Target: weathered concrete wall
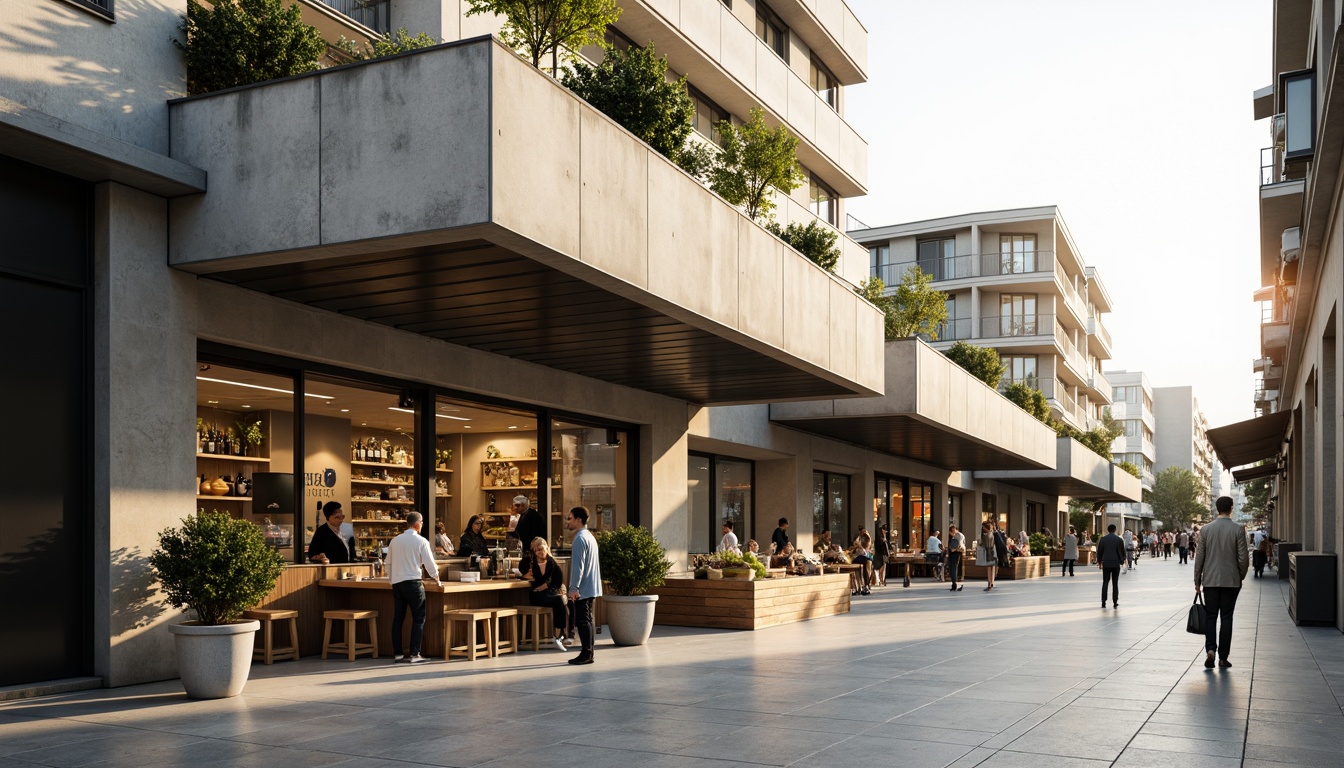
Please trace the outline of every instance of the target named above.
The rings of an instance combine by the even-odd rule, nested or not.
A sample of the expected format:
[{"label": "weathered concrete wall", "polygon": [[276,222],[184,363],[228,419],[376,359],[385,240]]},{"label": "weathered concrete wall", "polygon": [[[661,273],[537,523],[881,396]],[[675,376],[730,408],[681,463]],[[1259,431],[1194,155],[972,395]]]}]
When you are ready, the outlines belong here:
[{"label": "weathered concrete wall", "polygon": [[4,66],[0,66],[0,94],[20,104],[100,133],[158,153],[167,153],[169,128],[166,100],[185,95],[186,71],[184,59],[170,41],[182,38],[178,27],[186,12],[186,0],[118,0],[115,24],[67,3],[6,0],[0,5],[5,19],[5,39],[14,43],[3,46]]},{"label": "weathered concrete wall", "polygon": [[165,267],[167,208],[165,200],[115,184],[102,184],[96,190],[95,255],[95,442],[94,507],[95,530],[94,671],[113,686],[177,676],[171,638],[164,626],[179,615],[161,604],[147,560],[157,541],[157,533],[195,512],[195,362],[196,358],[194,277]]}]

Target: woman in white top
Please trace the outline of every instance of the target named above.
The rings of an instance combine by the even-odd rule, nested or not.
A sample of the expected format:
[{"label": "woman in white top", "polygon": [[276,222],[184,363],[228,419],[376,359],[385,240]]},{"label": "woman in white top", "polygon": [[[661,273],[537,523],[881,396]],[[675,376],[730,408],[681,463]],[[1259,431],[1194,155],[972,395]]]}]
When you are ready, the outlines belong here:
[{"label": "woman in white top", "polygon": [[939,537],[940,531],[934,530],[926,541],[925,556],[933,571],[935,576],[939,582],[944,581],[942,544]]},{"label": "woman in white top", "polygon": [[442,522],[436,522],[435,527],[436,533],[434,541],[434,551],[436,555],[452,556],[455,550],[451,541],[447,535],[445,527]]},{"label": "woman in white top", "polygon": [[1069,526],[1068,531],[1063,540],[1063,556],[1061,577],[1066,576],[1074,576],[1074,566],[1078,557],[1078,542],[1076,534],[1076,530],[1074,526]]}]

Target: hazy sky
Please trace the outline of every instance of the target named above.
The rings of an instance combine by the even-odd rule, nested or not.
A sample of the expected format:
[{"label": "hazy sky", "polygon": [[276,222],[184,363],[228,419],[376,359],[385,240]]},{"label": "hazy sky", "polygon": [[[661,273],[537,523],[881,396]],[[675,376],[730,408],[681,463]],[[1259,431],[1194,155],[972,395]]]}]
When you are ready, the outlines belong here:
[{"label": "hazy sky", "polygon": [[1258,205],[1259,149],[1269,143],[1267,121],[1253,121],[1252,92],[1270,83],[1271,0],[1133,0],[1123,3],[1088,0],[846,0],[869,32],[868,83],[846,89],[846,118],[869,144],[869,196],[848,201],[848,212],[872,226],[980,211],[1057,204],[1086,264],[1099,268],[1115,307],[1103,320],[1114,338],[1115,356],[1103,369],[1144,370],[1154,387],[1191,385],[1212,427],[1252,417],[1253,359],[1259,356],[1258,311],[1250,296],[1258,287]]}]

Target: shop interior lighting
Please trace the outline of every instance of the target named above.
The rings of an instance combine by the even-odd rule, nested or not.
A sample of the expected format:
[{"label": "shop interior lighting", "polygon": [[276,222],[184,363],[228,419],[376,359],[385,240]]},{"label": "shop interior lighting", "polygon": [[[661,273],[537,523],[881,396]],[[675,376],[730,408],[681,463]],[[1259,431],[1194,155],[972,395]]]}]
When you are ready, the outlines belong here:
[{"label": "shop interior lighting", "polygon": [[[436,414],[437,418],[442,418],[463,421],[471,421],[472,419],[465,417],[454,416],[442,414]],[[413,409],[409,409],[398,407],[389,407],[388,410],[412,414],[416,413]]]},{"label": "shop interior lighting", "polygon": [[[293,391],[284,389],[253,384],[208,377],[198,376],[197,380],[231,385],[248,388],[287,394],[293,394]],[[335,398],[331,396],[309,393],[305,393],[305,396],[319,399],[330,400]]]}]

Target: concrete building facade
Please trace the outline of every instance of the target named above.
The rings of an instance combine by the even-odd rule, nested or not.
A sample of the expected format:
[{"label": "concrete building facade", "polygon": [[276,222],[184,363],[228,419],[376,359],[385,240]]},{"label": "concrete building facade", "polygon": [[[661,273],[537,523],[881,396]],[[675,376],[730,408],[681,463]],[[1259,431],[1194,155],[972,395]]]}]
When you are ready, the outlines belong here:
[{"label": "concrete building facade", "polygon": [[1177,467],[1191,471],[1199,480],[1203,495],[1201,502],[1212,509],[1214,468],[1215,460],[1208,436],[1208,423],[1190,386],[1175,386],[1153,388],[1153,412],[1156,423],[1155,438],[1156,453],[1155,472],[1159,473],[1170,467]]},{"label": "concrete building facade", "polygon": [[[1344,547],[1344,465],[1339,450],[1344,441],[1344,394],[1340,374],[1341,345],[1337,322],[1344,291],[1344,217],[1337,192],[1340,178],[1344,123],[1334,91],[1344,77],[1337,30],[1344,11],[1339,2],[1281,0],[1273,5],[1273,28],[1264,30],[1274,42],[1269,84],[1253,93],[1254,116],[1269,129],[1268,146],[1261,151],[1259,260],[1262,286],[1252,297],[1261,306],[1260,355],[1252,365],[1260,375],[1253,398],[1258,417],[1209,431],[1220,458],[1239,482],[1263,476],[1271,479],[1271,536],[1310,551],[1336,556]],[[1333,567],[1334,625],[1344,630],[1344,569]]]},{"label": "concrete building facade", "polygon": [[[1112,386],[1111,414],[1124,429],[1124,433],[1115,440],[1112,446],[1113,459],[1118,463],[1128,462],[1139,470],[1141,486],[1145,491],[1152,489],[1155,474],[1156,458],[1155,434],[1158,425],[1154,413],[1153,387],[1143,371],[1109,370],[1104,373]],[[1109,504],[1106,513],[1119,518],[1124,527],[1134,530],[1146,529],[1153,515],[1150,505],[1140,502]]]},{"label": "concrete building facade", "polygon": [[[528,492],[557,534],[559,513],[571,503],[592,505],[602,526],[646,525],[683,568],[689,553],[711,550],[721,519],[739,519],[741,537],[767,540],[777,517],[788,517],[803,548],[826,527],[846,543],[858,526],[889,523],[903,546],[919,547],[930,529],[991,519],[1011,529],[1051,519],[1062,495],[1133,498],[1138,491],[916,339],[883,341],[881,314],[853,290],[869,269],[852,240],[835,275],[822,270],[494,39],[457,2],[388,4],[388,22],[452,41],[435,48],[184,99],[185,65],[173,44],[186,2],[119,8],[107,3],[46,0],[6,6],[23,39],[0,54],[0,224],[6,234],[0,276],[10,326],[34,329],[7,341],[9,355],[39,363],[31,376],[5,378],[22,412],[14,427],[33,442],[12,461],[5,491],[26,502],[4,508],[3,609],[31,620],[3,631],[0,685],[93,675],[108,687],[176,676],[166,608],[146,562],[160,532],[198,509],[217,506],[259,524],[298,568],[315,500],[341,499],[351,507],[359,550],[381,547],[370,510],[417,506],[455,533],[477,512],[498,522],[497,496]],[[842,198],[863,193],[867,147],[843,121],[844,87],[865,81],[867,33],[844,3],[629,1],[613,33],[653,44],[704,95],[739,120],[754,105],[802,138],[800,160],[831,192],[781,206],[782,218],[838,220]],[[200,481],[223,475],[276,489],[272,516],[251,511],[259,496],[212,497]],[[1077,302],[1081,273],[1069,273],[1071,339],[1098,303]],[[260,445],[239,442],[249,424],[265,431]]]}]

